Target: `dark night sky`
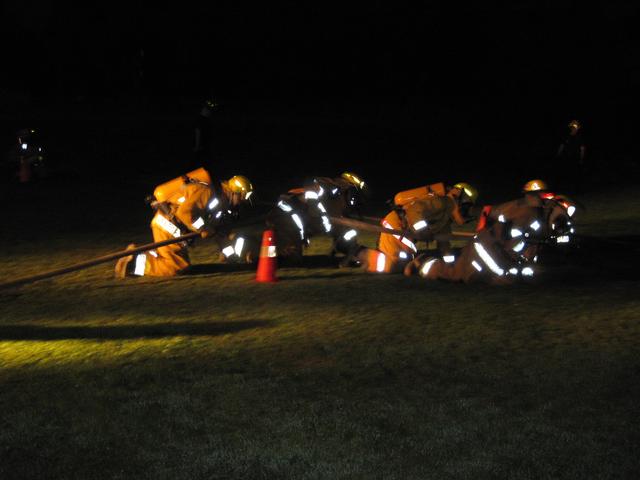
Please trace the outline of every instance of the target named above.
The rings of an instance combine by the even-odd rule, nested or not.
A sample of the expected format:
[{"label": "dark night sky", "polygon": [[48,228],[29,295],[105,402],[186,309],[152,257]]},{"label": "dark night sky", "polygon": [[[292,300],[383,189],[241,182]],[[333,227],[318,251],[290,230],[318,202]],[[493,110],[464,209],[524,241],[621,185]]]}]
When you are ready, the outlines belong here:
[{"label": "dark night sky", "polygon": [[426,96],[482,97],[491,96],[541,97],[545,96],[620,95],[633,91],[638,85],[640,65],[631,46],[638,38],[638,13],[632,2],[609,2],[599,7],[586,7],[583,2],[505,2],[503,7],[452,8],[432,6],[430,1],[418,6],[392,2],[372,2],[364,9],[337,3],[279,2],[213,2],[202,7],[186,2],[159,8],[143,7],[142,1],[131,1],[123,8],[111,3],[69,7],[49,1],[4,2],[2,21],[5,65],[11,65],[12,76],[3,76],[4,88],[26,90],[44,94],[73,94],[74,89],[88,95],[112,95],[133,89],[138,49],[144,48],[145,88],[163,95],[191,94],[202,95],[209,89],[229,95],[266,98],[383,97]]},{"label": "dark night sky", "polygon": [[[635,94],[640,86],[640,60],[633,47],[640,39],[638,7],[632,1],[616,0],[589,7],[582,2],[517,0],[466,7],[448,2],[371,2],[363,9],[341,2],[211,2],[204,5],[185,1],[155,8],[141,1],[64,6],[52,1],[23,0],[3,3],[0,36],[5,74],[0,77],[0,104],[11,105],[3,113],[8,128],[15,129],[11,108],[29,119],[27,109],[3,100],[15,97],[27,98],[33,106],[46,106],[48,101],[83,100],[85,107],[93,99],[121,106],[130,98],[144,98],[147,105],[193,112],[204,96],[215,95],[242,116],[252,108],[270,113],[289,112],[285,124],[240,131],[244,121],[233,123],[228,137],[230,157],[290,159],[292,169],[302,156],[329,159],[337,165],[345,158],[360,159],[351,167],[367,174],[377,162],[394,157],[405,159],[405,164],[419,165],[423,158],[454,158],[477,170],[477,179],[490,174],[473,160],[484,157],[510,173],[521,160],[543,158],[554,150],[559,132],[573,116],[585,121],[593,158],[630,158],[637,148],[634,144]],[[365,120],[360,130],[321,130],[323,113],[333,120],[353,115]],[[189,125],[184,127],[172,148],[189,148]],[[301,111],[314,112],[315,124],[294,124]],[[183,155],[161,145],[156,148],[168,158]],[[149,129],[147,144],[157,143],[158,133]],[[142,83],[137,76],[140,66],[144,74]]]}]

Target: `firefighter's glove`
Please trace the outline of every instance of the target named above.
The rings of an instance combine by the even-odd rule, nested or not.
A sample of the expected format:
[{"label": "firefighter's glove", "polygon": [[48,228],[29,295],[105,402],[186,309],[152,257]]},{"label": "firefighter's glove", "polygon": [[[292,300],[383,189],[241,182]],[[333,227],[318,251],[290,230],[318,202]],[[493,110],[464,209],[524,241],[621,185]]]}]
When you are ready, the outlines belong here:
[{"label": "firefighter's glove", "polygon": [[205,226],[200,230],[200,234],[201,238],[205,239],[213,236],[219,233],[219,229],[210,224],[205,224]]}]

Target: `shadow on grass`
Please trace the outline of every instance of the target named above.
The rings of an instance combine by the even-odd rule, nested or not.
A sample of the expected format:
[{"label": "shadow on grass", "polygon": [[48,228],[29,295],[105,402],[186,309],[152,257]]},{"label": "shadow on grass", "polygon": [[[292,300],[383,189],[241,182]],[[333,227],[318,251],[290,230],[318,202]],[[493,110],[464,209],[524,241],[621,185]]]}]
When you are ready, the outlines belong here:
[{"label": "shadow on grass", "polygon": [[[302,276],[288,275],[277,275],[278,280],[287,281],[305,280],[316,279],[323,279],[344,278],[348,276],[349,271],[345,270],[340,273],[318,274],[306,274]],[[355,268],[353,271],[356,272]]]},{"label": "shadow on grass", "polygon": [[240,272],[255,271],[257,267],[252,264],[236,264],[214,263],[209,264],[199,264],[193,265],[183,274],[179,276],[184,277],[190,277],[196,275],[203,275],[217,273],[227,273]]},{"label": "shadow on grass", "polygon": [[[213,274],[217,273],[254,272],[257,270],[258,264],[254,263],[249,264],[243,263],[234,264],[234,263],[227,264],[223,263],[209,263],[207,264],[197,264],[193,265],[183,274],[174,278],[188,278],[193,276]],[[340,260],[340,258],[323,255],[304,255],[300,261],[283,258],[278,258],[277,265],[278,268],[337,268]]]},{"label": "shadow on grass", "polygon": [[580,237],[576,245],[568,248],[552,248],[545,251],[543,258],[546,265],[546,277],[557,279],[564,277],[571,283],[581,283],[600,282],[604,280],[636,280],[640,260],[636,254],[640,241],[640,236],[627,236],[611,238]]},{"label": "shadow on grass", "polygon": [[94,327],[57,327],[30,325],[6,325],[0,326],[0,340],[58,340],[81,339],[102,339],[106,340],[148,338],[161,338],[179,336],[214,336],[238,332],[243,330],[270,327],[273,322],[266,320],[252,320],[248,321],[204,323],[194,323],[178,324],[168,323],[149,325],[125,325]]},{"label": "shadow on grass", "polygon": [[596,250],[604,248],[616,246],[620,248],[625,248],[638,249],[640,246],[640,235],[621,235],[605,237],[597,236],[582,235],[577,237],[577,243],[580,247],[593,249]]},{"label": "shadow on grass", "polygon": [[303,255],[301,259],[296,260],[292,258],[278,258],[278,266],[284,268],[328,268],[337,267],[341,259],[341,258],[328,255]]}]

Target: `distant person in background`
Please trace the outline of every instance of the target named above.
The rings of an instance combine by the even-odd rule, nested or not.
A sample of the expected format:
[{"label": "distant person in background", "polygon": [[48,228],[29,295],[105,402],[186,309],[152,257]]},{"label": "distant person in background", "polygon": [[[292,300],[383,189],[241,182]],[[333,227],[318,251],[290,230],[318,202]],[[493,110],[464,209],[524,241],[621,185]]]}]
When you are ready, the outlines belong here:
[{"label": "distant person in background", "polygon": [[583,135],[581,123],[577,120],[571,120],[568,125],[568,131],[566,135],[559,146],[556,157],[559,161],[556,165],[556,180],[555,184],[561,189],[572,192],[578,192],[582,189],[586,173],[585,157],[586,159],[586,146]]},{"label": "distant person in background", "polygon": [[192,163],[187,166],[190,168],[195,168],[206,165],[211,159],[213,153],[212,148],[213,126],[213,114],[219,110],[219,103],[214,99],[211,98],[204,101],[195,123],[194,132],[193,156]]},{"label": "distant person in background", "polygon": [[141,45],[136,48],[132,56],[132,82],[133,90],[139,101],[146,101],[145,80],[145,52],[144,47]]},{"label": "distant person in background", "polygon": [[32,128],[26,128],[17,132],[16,137],[17,141],[14,145],[7,153],[3,162],[8,170],[7,174],[10,179],[18,178],[21,183],[26,183],[36,179],[42,179],[48,176],[47,166],[45,162],[45,154],[40,137],[39,131]]}]

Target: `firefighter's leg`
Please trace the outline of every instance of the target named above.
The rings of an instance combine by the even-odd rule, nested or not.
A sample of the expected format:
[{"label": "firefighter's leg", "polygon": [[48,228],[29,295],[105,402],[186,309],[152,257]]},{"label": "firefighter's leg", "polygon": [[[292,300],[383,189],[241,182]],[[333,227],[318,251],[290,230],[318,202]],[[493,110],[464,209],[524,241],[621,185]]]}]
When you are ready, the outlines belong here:
[{"label": "firefighter's leg", "polygon": [[259,236],[254,231],[249,233],[243,233],[242,237],[244,240],[244,247],[241,254],[242,256],[242,260],[247,263],[254,263],[258,261],[261,245],[262,231]]},{"label": "firefighter's leg", "polygon": [[[274,230],[276,238],[276,249],[279,257],[286,258],[296,261],[301,260],[303,252],[303,238],[299,227],[295,221],[291,216],[291,212],[286,212],[276,209],[271,212],[267,218],[267,227]],[[300,219],[299,215],[297,218]]]},{"label": "firefighter's leg", "polygon": [[333,251],[336,253],[341,253],[346,255],[353,252],[354,248],[357,248],[358,244],[357,237],[357,231],[353,229],[342,228],[334,226],[332,231],[333,245]]},{"label": "firefighter's leg", "polygon": [[[114,276],[117,278],[122,279],[129,275],[133,275],[135,264],[133,262],[134,258],[132,254],[118,259],[118,260],[115,266]],[[130,250],[136,247],[133,243],[127,246],[126,250]]]},{"label": "firefighter's leg", "polygon": [[376,273],[396,273],[402,270],[404,265],[397,256],[390,256],[379,250],[367,248],[361,248],[356,255],[358,261],[367,272]]},{"label": "firefighter's leg", "polygon": [[333,254],[338,253],[343,253],[344,257],[340,263],[340,267],[356,266],[360,263],[356,257],[358,252],[362,248],[357,241],[357,232],[353,229],[337,229],[333,236]]},{"label": "firefighter's leg", "polygon": [[222,236],[217,236],[216,240],[219,246],[221,252],[220,256],[220,260],[224,262],[233,263],[244,262],[251,263],[255,257],[255,252],[257,252],[256,241],[253,237],[246,234],[236,233]]},{"label": "firefighter's leg", "polygon": [[475,259],[475,254],[471,242],[470,242],[462,248],[456,257],[454,263],[450,264],[449,279],[453,281],[460,281],[466,283],[470,283],[478,279],[482,276],[477,269],[478,263]]},{"label": "firefighter's leg", "polygon": [[409,276],[418,275],[424,278],[430,279],[429,274],[442,260],[438,256],[434,256],[424,253],[419,255],[406,265],[403,271],[405,276]]},{"label": "firefighter's leg", "polygon": [[383,273],[398,273],[402,272],[407,263],[413,259],[415,247],[408,239],[406,244],[402,241],[389,234],[381,234],[378,240],[378,250],[366,249],[371,251],[366,259],[367,263],[367,271]]},{"label": "firefighter's leg", "polygon": [[[190,266],[190,263],[187,248],[181,243],[177,243],[164,246],[136,255],[134,259],[135,263],[135,267],[134,274],[140,276],[144,275],[155,276],[173,276],[182,272]],[[174,238],[169,233],[152,223],[152,230],[154,242],[157,242]]]},{"label": "firefighter's leg", "polygon": [[428,280],[437,280],[439,279],[454,282],[463,282],[468,283],[474,278],[477,271],[472,263],[473,259],[473,251],[468,244],[461,251],[458,257],[452,262],[448,262],[441,256],[433,257],[435,256],[422,255],[418,257],[404,268],[405,275],[418,275]]},{"label": "firefighter's leg", "polygon": [[418,275],[423,278],[429,280],[435,280],[439,279],[453,281],[457,281],[454,264],[446,264],[441,257],[425,256],[421,256],[416,259],[405,267],[404,272],[405,275]]}]

